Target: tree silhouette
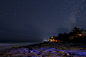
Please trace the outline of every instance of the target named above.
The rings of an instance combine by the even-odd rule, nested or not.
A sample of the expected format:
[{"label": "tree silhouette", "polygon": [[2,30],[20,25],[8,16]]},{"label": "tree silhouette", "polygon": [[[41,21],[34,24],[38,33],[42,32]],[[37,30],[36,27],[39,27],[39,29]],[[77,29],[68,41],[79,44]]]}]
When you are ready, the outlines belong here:
[{"label": "tree silhouette", "polygon": [[80,33],[84,31],[82,28],[80,31]]},{"label": "tree silhouette", "polygon": [[58,36],[59,39],[62,40],[63,40],[63,36],[65,36],[61,33],[59,33]]},{"label": "tree silhouette", "polygon": [[73,36],[74,34],[75,33],[71,32],[70,31],[69,36]]},{"label": "tree silhouette", "polygon": [[73,33],[77,34],[79,30],[79,28],[75,27],[74,26]]},{"label": "tree silhouette", "polygon": [[62,34],[66,35],[68,34],[64,33]]},{"label": "tree silhouette", "polygon": [[[69,34],[68,34],[64,32],[63,34],[61,33],[60,33],[56,36],[52,36],[55,37],[55,40],[59,40],[63,42],[85,42],[86,44],[86,39],[85,41],[86,37],[86,36],[83,37],[79,35],[85,30],[81,29],[80,29],[76,27],[74,27],[71,33],[70,31]],[[86,33],[86,30],[85,31]]]},{"label": "tree silhouette", "polygon": [[64,34],[60,33],[59,32],[58,37],[62,37],[63,35]]},{"label": "tree silhouette", "polygon": [[82,28],[81,31],[84,31]]}]

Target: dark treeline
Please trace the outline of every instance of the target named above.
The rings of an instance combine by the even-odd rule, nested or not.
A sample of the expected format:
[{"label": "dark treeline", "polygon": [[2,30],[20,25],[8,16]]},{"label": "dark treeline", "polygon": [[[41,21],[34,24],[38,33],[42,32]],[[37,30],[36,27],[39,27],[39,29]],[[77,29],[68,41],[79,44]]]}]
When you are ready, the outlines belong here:
[{"label": "dark treeline", "polygon": [[58,40],[58,39],[63,42],[82,42],[80,43],[86,42],[85,38],[86,40],[86,30],[80,29],[76,27],[74,27],[74,28],[71,33],[70,31],[67,35],[67,33],[60,33],[56,36],[52,36],[55,37],[56,40]]}]

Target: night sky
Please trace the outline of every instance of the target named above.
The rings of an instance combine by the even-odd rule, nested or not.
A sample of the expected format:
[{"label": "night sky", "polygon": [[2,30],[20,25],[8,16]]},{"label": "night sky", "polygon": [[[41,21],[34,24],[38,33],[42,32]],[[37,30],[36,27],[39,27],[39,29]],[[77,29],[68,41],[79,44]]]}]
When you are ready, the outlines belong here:
[{"label": "night sky", "polygon": [[47,39],[51,36],[55,36],[59,34],[60,33],[68,33],[75,27],[79,27],[77,28],[84,29],[85,31],[86,27],[86,0],[0,0],[0,42],[11,41],[29,41],[27,42],[32,41],[42,41]]}]

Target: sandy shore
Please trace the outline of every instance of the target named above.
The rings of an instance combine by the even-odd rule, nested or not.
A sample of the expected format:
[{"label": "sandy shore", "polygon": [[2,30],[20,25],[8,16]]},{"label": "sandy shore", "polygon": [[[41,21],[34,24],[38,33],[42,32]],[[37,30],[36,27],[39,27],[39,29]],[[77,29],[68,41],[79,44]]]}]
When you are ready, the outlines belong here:
[{"label": "sandy shore", "polygon": [[26,57],[30,56],[43,57],[58,57],[71,56],[75,57],[78,56],[84,56],[85,57],[86,55],[86,48],[85,44],[81,43],[50,43],[46,42],[48,43],[42,43],[25,46],[17,47],[10,48],[2,51],[0,51],[0,57],[4,57],[2,56],[8,57],[12,56],[17,57],[15,56],[21,57],[19,56]]}]

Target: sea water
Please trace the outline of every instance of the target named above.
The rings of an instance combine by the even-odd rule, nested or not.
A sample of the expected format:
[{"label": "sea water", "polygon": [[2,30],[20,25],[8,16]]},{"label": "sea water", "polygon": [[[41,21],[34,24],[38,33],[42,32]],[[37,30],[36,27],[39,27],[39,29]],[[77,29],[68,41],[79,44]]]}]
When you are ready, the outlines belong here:
[{"label": "sea water", "polygon": [[8,48],[14,47],[25,46],[33,44],[42,43],[40,42],[13,42],[9,43],[0,43],[0,50],[4,50]]}]

